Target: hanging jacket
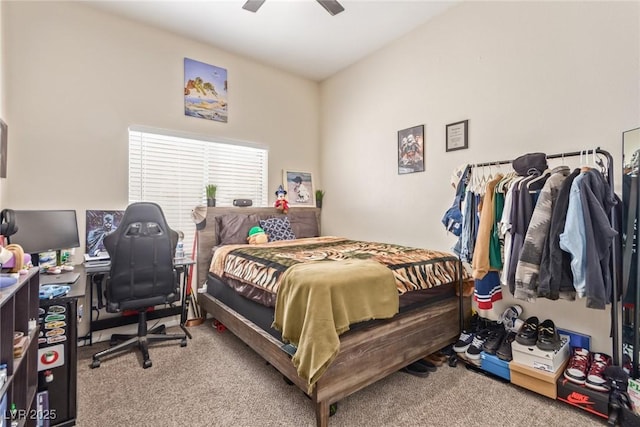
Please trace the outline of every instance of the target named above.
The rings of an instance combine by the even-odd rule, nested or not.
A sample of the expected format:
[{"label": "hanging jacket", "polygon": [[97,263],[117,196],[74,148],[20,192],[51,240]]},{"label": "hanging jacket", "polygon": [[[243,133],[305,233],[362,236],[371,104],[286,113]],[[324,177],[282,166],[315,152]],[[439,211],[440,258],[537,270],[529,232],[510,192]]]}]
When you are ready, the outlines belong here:
[{"label": "hanging jacket", "polygon": [[562,183],[571,172],[568,166],[560,166],[553,169],[550,176],[546,181],[540,193],[531,218],[516,270],[515,298],[526,300],[535,300],[537,294],[539,273],[543,250],[548,237],[553,207]]},{"label": "hanging jacket", "polygon": [[609,214],[611,210],[617,203],[610,191],[610,187],[600,172],[592,168],[585,176],[580,186],[581,194],[581,202],[584,210],[586,242],[586,261],[585,279],[586,285],[585,292],[587,299],[586,305],[590,308],[603,309],[610,300],[612,288],[611,255],[612,244],[617,233],[610,223]]},{"label": "hanging jacket", "polygon": [[553,208],[547,241],[544,248],[540,265],[540,273],[538,283],[538,295],[549,299],[556,300],[561,297],[565,299],[574,299],[575,291],[573,285],[573,277],[571,272],[570,263],[571,259],[569,254],[560,249],[559,240],[559,236],[564,230],[569,198],[570,189],[574,179],[579,175],[581,169],[575,169],[563,182],[559,191]]},{"label": "hanging jacket", "polygon": [[573,276],[573,286],[579,299],[585,296],[586,282],[585,274],[586,268],[586,230],[584,212],[581,201],[582,200],[580,183],[586,177],[586,172],[581,172],[573,181],[571,188],[564,230],[560,235],[560,248],[571,255],[571,269]]}]

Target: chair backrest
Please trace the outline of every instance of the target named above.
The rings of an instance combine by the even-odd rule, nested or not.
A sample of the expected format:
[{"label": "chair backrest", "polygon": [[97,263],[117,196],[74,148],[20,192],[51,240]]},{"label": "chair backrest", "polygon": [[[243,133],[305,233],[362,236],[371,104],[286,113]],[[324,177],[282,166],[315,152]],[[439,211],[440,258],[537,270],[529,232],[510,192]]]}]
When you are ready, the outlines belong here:
[{"label": "chair backrest", "polygon": [[138,309],[179,300],[179,284],[177,274],[173,266],[173,258],[179,234],[169,228],[161,208],[156,203],[140,202],[129,205],[125,211],[118,227],[114,232],[105,237],[104,245],[111,258],[111,268],[107,288],[107,311],[113,312],[128,309]]}]

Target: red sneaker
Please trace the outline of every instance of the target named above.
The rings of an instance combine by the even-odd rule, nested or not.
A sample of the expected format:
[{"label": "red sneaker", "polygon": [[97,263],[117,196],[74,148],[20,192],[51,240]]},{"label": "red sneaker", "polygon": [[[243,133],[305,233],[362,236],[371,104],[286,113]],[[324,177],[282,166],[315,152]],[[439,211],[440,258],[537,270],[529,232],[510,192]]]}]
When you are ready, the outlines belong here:
[{"label": "red sneaker", "polygon": [[607,367],[611,365],[611,357],[603,353],[593,353],[591,359],[591,365],[585,382],[585,386],[596,391],[609,392],[610,388],[609,381],[605,378],[604,372]]},{"label": "red sneaker", "polygon": [[564,377],[568,380],[574,383],[584,385],[587,378],[587,373],[589,372],[590,354],[588,350],[577,347],[573,349],[572,356],[564,373]]}]

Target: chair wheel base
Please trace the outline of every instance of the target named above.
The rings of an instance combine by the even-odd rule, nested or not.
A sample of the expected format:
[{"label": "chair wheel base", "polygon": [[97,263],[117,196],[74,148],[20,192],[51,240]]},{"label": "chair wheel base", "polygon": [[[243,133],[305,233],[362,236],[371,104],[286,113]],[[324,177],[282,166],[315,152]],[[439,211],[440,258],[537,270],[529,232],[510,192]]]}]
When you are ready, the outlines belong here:
[{"label": "chair wheel base", "polygon": [[100,367],[101,362],[99,361],[101,360],[94,359],[91,364],[91,369],[97,368]]},{"label": "chair wheel base", "polygon": [[185,338],[180,341],[180,346],[182,347],[186,347],[187,345],[187,339]]},{"label": "chair wheel base", "polygon": [[144,360],[143,364],[143,368],[146,369],[152,367],[152,361],[150,360]]}]

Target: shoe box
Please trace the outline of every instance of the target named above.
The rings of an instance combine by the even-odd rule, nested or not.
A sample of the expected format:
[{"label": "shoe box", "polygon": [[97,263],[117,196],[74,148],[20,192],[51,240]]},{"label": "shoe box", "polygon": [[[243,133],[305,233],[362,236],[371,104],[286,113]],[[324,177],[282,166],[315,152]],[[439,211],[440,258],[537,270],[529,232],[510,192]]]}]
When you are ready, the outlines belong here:
[{"label": "shoe box", "polygon": [[558,369],[553,373],[540,369],[535,368],[518,362],[514,359],[509,363],[511,383],[553,399],[557,398],[557,380],[561,377],[568,362],[566,359]]},{"label": "shoe box", "polygon": [[572,382],[567,380],[563,375],[557,381],[557,399],[564,402],[582,409],[586,411],[604,418],[608,420],[609,393],[605,392],[600,392]]},{"label": "shoe box", "polygon": [[578,347],[583,349],[590,350],[590,346],[591,336],[577,332],[560,328],[556,328],[560,336],[564,335],[569,337],[569,344],[570,348]]},{"label": "shoe box", "polygon": [[495,375],[510,381],[511,379],[510,371],[509,366],[509,362],[502,360],[495,355],[489,354],[483,351],[481,354],[481,369],[482,369]]},{"label": "shoe box", "polygon": [[569,343],[570,337],[561,335],[561,345],[560,349],[553,351],[546,351],[539,349],[536,345],[529,346],[523,345],[515,341],[512,344],[512,353],[513,361],[526,366],[552,373],[557,372],[565,363],[569,359],[570,353],[570,348]]}]

